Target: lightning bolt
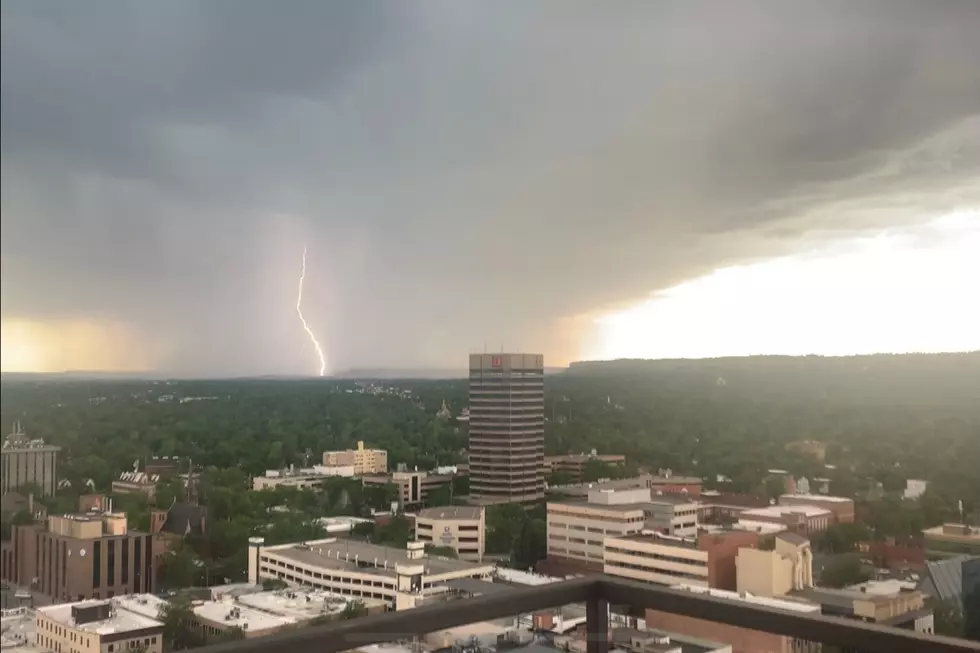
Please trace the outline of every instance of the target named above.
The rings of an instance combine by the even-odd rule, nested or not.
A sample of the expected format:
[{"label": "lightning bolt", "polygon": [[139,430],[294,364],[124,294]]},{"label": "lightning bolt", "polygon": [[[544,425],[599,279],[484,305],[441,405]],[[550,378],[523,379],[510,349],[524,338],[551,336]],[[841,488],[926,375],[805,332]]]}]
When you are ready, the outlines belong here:
[{"label": "lightning bolt", "polygon": [[303,328],[313,345],[320,364],[319,371],[319,376],[323,377],[325,375],[326,363],[325,357],[321,346],[312,330],[308,324],[302,312],[303,288],[306,272],[306,257],[307,249],[304,245],[302,257],[302,264],[301,273],[298,284],[298,294],[296,304],[296,311],[302,324]]}]

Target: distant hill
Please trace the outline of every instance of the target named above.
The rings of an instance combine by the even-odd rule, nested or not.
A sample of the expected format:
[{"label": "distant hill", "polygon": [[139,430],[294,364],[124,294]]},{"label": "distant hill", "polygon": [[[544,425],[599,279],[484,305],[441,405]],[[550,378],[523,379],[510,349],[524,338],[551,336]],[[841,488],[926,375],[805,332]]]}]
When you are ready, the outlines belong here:
[{"label": "distant hill", "polygon": [[[352,369],[332,375],[332,378],[340,380],[450,380],[467,378],[468,372],[467,368],[451,369],[425,368],[417,368],[391,369],[379,368],[377,369]],[[567,368],[551,367],[546,367],[544,372],[548,375],[565,372]]]},{"label": "distant hill", "polygon": [[726,396],[759,399],[791,398],[807,401],[835,398],[846,401],[873,401],[880,405],[922,404],[943,405],[976,402],[980,394],[980,352],[969,353],[876,355],[841,357],[804,356],[764,356],[687,360],[622,360],[573,363],[564,378],[570,382],[611,384],[685,391],[712,386],[725,390]]}]

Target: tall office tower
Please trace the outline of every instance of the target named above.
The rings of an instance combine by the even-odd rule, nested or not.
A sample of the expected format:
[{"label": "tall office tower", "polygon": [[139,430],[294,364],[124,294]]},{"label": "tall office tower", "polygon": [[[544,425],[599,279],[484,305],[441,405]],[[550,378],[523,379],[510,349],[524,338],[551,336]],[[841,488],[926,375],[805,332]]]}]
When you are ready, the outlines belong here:
[{"label": "tall office tower", "polygon": [[36,485],[43,495],[53,495],[57,488],[57,460],[60,447],[48,445],[41,439],[30,439],[24,434],[19,422],[15,422],[12,431],[5,439],[0,450],[0,492],[5,493],[16,490],[28,484]]},{"label": "tall office tower", "polygon": [[474,354],[469,357],[469,446],[470,494],[474,503],[484,504],[534,501],[544,497],[544,480],[541,470],[544,452],[544,377],[543,356],[535,354]]}]

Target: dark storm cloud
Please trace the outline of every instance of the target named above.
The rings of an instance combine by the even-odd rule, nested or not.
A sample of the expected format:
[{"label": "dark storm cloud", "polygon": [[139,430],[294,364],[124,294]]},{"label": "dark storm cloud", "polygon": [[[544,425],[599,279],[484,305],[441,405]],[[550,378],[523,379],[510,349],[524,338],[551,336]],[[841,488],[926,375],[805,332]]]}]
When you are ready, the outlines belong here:
[{"label": "dark storm cloud", "polygon": [[559,339],[559,321],[648,293],[722,264],[790,251],[815,233],[921,219],[977,199],[980,97],[980,5],[974,2],[620,2],[360,2],[3,3],[3,315],[105,317],[134,323],[146,337],[177,342],[165,367],[190,372],[307,370],[309,356],[292,313],[299,249],[311,245],[307,314],[325,336],[334,366],[457,364],[468,349],[488,344],[574,355]]}]

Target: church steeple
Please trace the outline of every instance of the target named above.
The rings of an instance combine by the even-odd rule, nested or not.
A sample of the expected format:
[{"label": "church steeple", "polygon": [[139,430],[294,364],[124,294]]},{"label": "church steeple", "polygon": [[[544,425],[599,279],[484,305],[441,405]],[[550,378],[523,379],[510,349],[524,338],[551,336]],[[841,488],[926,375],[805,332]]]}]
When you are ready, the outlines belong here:
[{"label": "church steeple", "polygon": [[442,419],[447,419],[451,417],[451,412],[447,406],[445,399],[443,399],[441,407],[436,413],[436,417]]}]

